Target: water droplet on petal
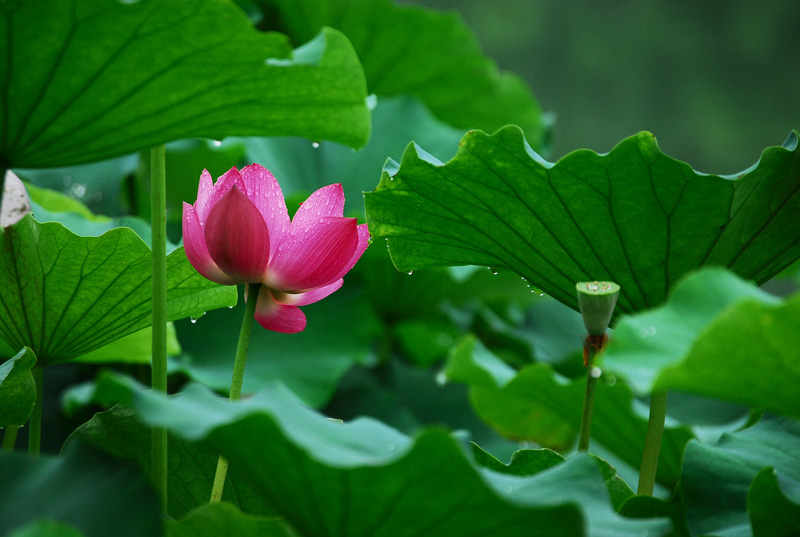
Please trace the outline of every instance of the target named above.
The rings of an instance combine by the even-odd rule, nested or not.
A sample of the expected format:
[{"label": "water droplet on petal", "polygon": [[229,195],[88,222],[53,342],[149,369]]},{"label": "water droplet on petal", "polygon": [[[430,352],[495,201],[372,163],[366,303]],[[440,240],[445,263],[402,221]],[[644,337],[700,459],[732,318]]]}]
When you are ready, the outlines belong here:
[{"label": "water droplet on petal", "polygon": [[197,319],[192,317],[193,318],[190,318],[191,323],[194,324],[197,322]]},{"label": "water droplet on petal", "polygon": [[215,140],[214,139],[213,144],[216,147],[220,147],[222,145],[222,141],[220,140]]},{"label": "water droplet on petal", "polygon": [[408,270],[407,275],[412,275],[413,273],[413,271],[409,271]]},{"label": "water droplet on petal", "polygon": [[591,377],[595,378],[599,378],[602,374],[602,370],[601,369],[597,367],[593,367],[590,372]]},{"label": "water droplet on petal", "polygon": [[320,143],[318,142],[313,142],[312,145],[313,148],[315,149],[320,147]]}]

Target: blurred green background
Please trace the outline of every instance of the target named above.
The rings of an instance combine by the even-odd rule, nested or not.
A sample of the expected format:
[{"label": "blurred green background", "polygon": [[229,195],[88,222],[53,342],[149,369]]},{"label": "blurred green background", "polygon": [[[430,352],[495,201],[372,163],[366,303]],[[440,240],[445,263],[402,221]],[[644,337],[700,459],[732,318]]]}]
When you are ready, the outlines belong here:
[{"label": "blurred green background", "polygon": [[475,32],[486,53],[496,60],[500,68],[522,75],[546,111],[555,113],[556,122],[550,161],[581,147],[606,153],[620,140],[642,130],[654,132],[663,151],[705,173],[734,174],[754,164],[765,147],[781,144],[792,129],[800,129],[800,60],[795,56],[800,48],[800,2],[780,1],[694,1],[623,2],[500,0],[418,0],[411,3],[458,11]]}]

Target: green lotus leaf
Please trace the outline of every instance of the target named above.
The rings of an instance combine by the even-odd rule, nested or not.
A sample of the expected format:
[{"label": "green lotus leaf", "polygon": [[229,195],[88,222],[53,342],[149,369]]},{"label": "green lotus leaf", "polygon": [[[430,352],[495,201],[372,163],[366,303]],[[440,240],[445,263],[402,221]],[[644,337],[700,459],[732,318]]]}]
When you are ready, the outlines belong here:
[{"label": "green lotus leaf", "polygon": [[[500,473],[521,476],[530,476],[556,466],[565,460],[563,456],[554,451],[546,449],[525,449],[514,452],[509,464],[504,464],[475,444],[472,444],[472,451],[476,463]],[[633,492],[626,482],[618,476],[616,470],[607,462],[595,456],[606,482],[615,510],[619,510],[624,501],[633,496]]]},{"label": "green lotus leaf", "polygon": [[676,286],[672,295],[663,307],[621,319],[604,359],[606,367],[625,378],[638,393],[646,394],[654,390],[677,390],[725,400],[800,418],[800,402],[795,395],[800,381],[800,293],[781,300],[726,271],[708,268],[691,275]]},{"label": "green lotus leaf", "polygon": [[[169,439],[169,461],[167,514],[176,519],[189,516],[192,511],[208,503],[219,453],[207,446],[182,440],[170,434]],[[133,411],[129,406],[117,405],[107,411],[98,413],[72,433],[64,446],[79,443],[100,449],[116,457],[135,461],[145,475],[149,475],[151,466],[151,431],[134,417]],[[232,469],[228,475],[222,498],[248,514],[263,516],[272,514],[272,509],[259,493],[244,480],[237,469]]]},{"label": "green lotus leaf", "polygon": [[[59,457],[44,456],[34,459],[23,453],[0,453],[0,474],[3,478],[3,485],[0,489],[0,517],[3,533],[18,529],[21,535],[30,536],[31,526],[47,529],[47,525],[35,524],[40,518],[56,521],[78,530],[87,537],[140,537],[146,535],[161,535],[162,517],[157,498],[147,479],[131,464],[125,464],[87,446],[74,445]],[[72,537],[75,532],[56,534]],[[32,535],[53,535],[47,533]]]},{"label": "green lotus leaf", "polygon": [[423,430],[414,439],[369,418],[360,418],[348,424],[328,419],[305,406],[281,384],[274,384],[250,398],[231,405],[198,384],[171,398],[162,397],[124,377],[106,375],[97,387],[100,400],[120,400],[131,402],[139,418],[153,427],[164,426],[178,436],[192,442],[204,440],[218,450],[271,500],[278,513],[302,535],[361,536],[473,535],[546,536],[602,535],[612,531],[620,535],[640,535],[644,530],[658,533],[666,528],[661,520],[629,520],[618,516],[613,509],[603,473],[595,460],[583,454],[533,476],[504,475],[475,465],[466,447],[455,437],[440,429]]},{"label": "green lotus leaf", "polygon": [[188,3],[181,0],[141,0],[133,3],[110,0],[43,0],[35,3],[16,0],[3,3],[0,9],[0,56],[6,59],[0,67],[0,80],[4,80],[0,100],[0,164],[6,167],[52,167],[94,161],[122,155],[172,140],[191,137],[220,138],[231,135],[254,136],[300,136],[316,139],[328,139],[356,147],[363,145],[369,136],[369,115],[363,71],[350,42],[339,32],[328,28],[293,53],[285,35],[257,32],[245,14],[232,2],[205,0]]},{"label": "green lotus leaf", "polygon": [[207,504],[195,510],[182,520],[167,522],[167,537],[221,537],[225,536],[248,537],[292,537],[297,534],[292,533],[278,517],[261,517],[244,514],[233,505],[226,502]]},{"label": "green lotus leaf", "polygon": [[23,348],[18,354],[0,364],[0,428],[11,426],[21,426],[27,422],[35,402],[36,396],[36,390],[31,368],[36,364],[36,355],[28,348]]},{"label": "green lotus leaf", "polygon": [[[141,330],[115,340],[106,345],[75,358],[74,363],[91,363],[95,364],[106,363],[128,363],[151,364],[152,350],[152,327],[147,327]],[[170,322],[166,325],[167,337],[167,356],[175,356],[181,353],[181,347],[177,338],[174,323]]]},{"label": "green lotus leaf", "polygon": [[756,476],[750,486],[747,499],[747,507],[754,535],[758,537],[780,537],[790,535],[800,526],[800,480],[781,474],[773,467],[765,467]]},{"label": "green lotus leaf", "polygon": [[476,463],[499,473],[521,476],[530,476],[558,465],[566,460],[563,456],[554,451],[547,449],[539,449],[535,450],[529,449],[519,450],[513,453],[511,461],[506,465],[473,442],[472,446],[472,454]]},{"label": "green lotus leaf", "polygon": [[[28,215],[16,224],[0,230],[0,287],[4,290],[0,299],[0,337],[12,348],[30,347],[45,366],[72,359],[149,326],[151,321],[151,251],[131,229],[115,228],[98,237],[82,237],[74,234],[59,223],[39,223]],[[167,257],[167,320],[201,315],[207,310],[236,304],[236,288],[220,286],[198,275],[180,247]]]},{"label": "green lotus leaf", "polygon": [[[796,456],[800,449],[800,423],[787,419],[766,418],[750,428],[724,435],[715,446],[692,441],[687,446],[682,469],[681,486],[689,529],[693,535],[736,535],[762,537],[793,534],[800,522],[800,465]],[[784,533],[780,532],[781,527],[791,531]]]},{"label": "green lotus leaf", "polygon": [[520,125],[535,148],[542,149],[549,134],[549,122],[544,119],[540,106],[523,80],[512,73],[498,71],[494,61],[484,55],[474,34],[456,12],[443,12],[412,5],[399,5],[390,0],[258,0],[269,11],[268,24],[277,14],[280,30],[286,32],[296,44],[306,42],[326,25],[340,30],[350,39],[364,68],[369,92],[382,96],[409,94],[421,100],[440,120],[462,129],[475,128],[492,131],[508,124]]},{"label": "green lotus leaf", "polygon": [[[445,369],[447,380],[469,384],[472,405],[481,418],[505,436],[519,440],[533,441],[545,447],[564,452],[572,448],[579,434],[585,378],[570,381],[555,373],[549,364],[535,363],[515,371],[473,337],[467,337],[454,347]],[[606,382],[606,377],[602,377],[598,383],[593,416],[592,439],[631,466],[637,467],[641,459],[641,451],[647,426],[646,412],[637,409],[632,392],[623,382]],[[658,467],[658,481],[670,487],[678,481],[683,450],[686,444],[694,435],[686,426],[670,426],[665,429]]]},{"label": "green lotus leaf", "polygon": [[[116,228],[124,227],[133,230],[150,247],[152,236],[150,223],[138,217],[132,216],[110,217],[103,215],[94,214],[84,205],[78,201],[70,198],[64,194],[48,189],[41,189],[29,184],[25,186],[31,197],[31,212],[38,223],[53,222],[59,222],[76,235],[87,236],[99,236],[106,232]],[[178,246],[167,240],[167,253],[174,251]]]},{"label": "green lotus leaf", "polygon": [[45,516],[39,519],[15,530],[9,537],[86,537],[86,534],[77,529],[71,525],[47,519]]},{"label": "green lotus leaf", "polygon": [[585,149],[573,152],[555,163],[546,162],[529,148],[520,130],[510,126],[490,135],[475,130],[464,137],[456,157],[444,165],[413,144],[407,150],[400,165],[388,163],[377,190],[365,195],[368,224],[374,237],[386,237],[395,267],[406,272],[430,266],[472,264],[511,269],[548,294],[577,310],[575,283],[580,281],[611,280],[622,286],[617,309],[628,314],[662,304],[674,282],[703,265],[724,265],[742,277],[761,284],[800,257],[800,153],[797,132],[792,133],[782,147],[766,148],[757,164],[736,176],[704,175],[661,153],[652,134],[644,132],[624,140],[605,156]]}]

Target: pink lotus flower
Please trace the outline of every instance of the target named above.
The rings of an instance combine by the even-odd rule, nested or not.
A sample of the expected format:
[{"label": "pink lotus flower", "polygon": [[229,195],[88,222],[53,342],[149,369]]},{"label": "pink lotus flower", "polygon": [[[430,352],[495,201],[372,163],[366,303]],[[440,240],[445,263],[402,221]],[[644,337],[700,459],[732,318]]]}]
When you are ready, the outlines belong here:
[{"label": "pink lotus flower", "polygon": [[254,317],[264,328],[285,333],[301,332],[306,326],[305,314],[297,307],[317,302],[339,289],[343,283],[342,277],[353,267],[368,246],[369,234],[366,224],[357,225],[356,218],[343,218],[344,196],[341,184],[332,184],[317,190],[303,203],[291,221],[279,183],[270,172],[256,163],[238,171],[234,166],[214,183],[206,169],[201,175],[197,200],[193,206],[184,202],[183,221],[184,246],[189,262],[206,278],[221,284],[262,283]]}]

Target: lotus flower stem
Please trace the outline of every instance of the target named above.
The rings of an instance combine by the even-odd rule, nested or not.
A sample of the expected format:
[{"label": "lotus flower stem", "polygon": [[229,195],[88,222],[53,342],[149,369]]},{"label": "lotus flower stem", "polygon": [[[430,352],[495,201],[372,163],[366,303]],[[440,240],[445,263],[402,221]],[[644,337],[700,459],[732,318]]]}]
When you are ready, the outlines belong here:
[{"label": "lotus flower stem", "polygon": [[40,452],[41,442],[42,416],[43,386],[43,373],[44,369],[39,361],[31,370],[33,376],[36,392],[36,397],[30,418],[30,427],[28,433],[28,454],[38,456]]},{"label": "lotus flower stem", "polygon": [[9,452],[13,451],[18,433],[19,427],[14,425],[10,425],[5,428],[2,444],[0,451],[5,452]]},{"label": "lotus flower stem", "polygon": [[[151,216],[152,238],[152,368],[151,386],[154,391],[167,393],[167,343],[166,252],[166,201],[165,168],[165,145],[160,145],[151,148]],[[167,440],[167,429],[155,427],[152,431],[151,474],[153,483],[161,499],[163,511],[167,511],[167,459],[168,455]]]},{"label": "lotus flower stem", "polygon": [[664,429],[667,404],[667,391],[656,391],[651,394],[649,420],[646,434],[637,493],[638,494],[652,495],[654,490],[661,443]]},{"label": "lotus flower stem", "polygon": [[[229,399],[231,401],[238,401],[241,395],[245,366],[252,326],[261,285],[252,283],[247,285],[247,299],[235,357]],[[220,454],[211,494],[210,503],[215,503],[221,501],[228,467],[228,460]]]}]

